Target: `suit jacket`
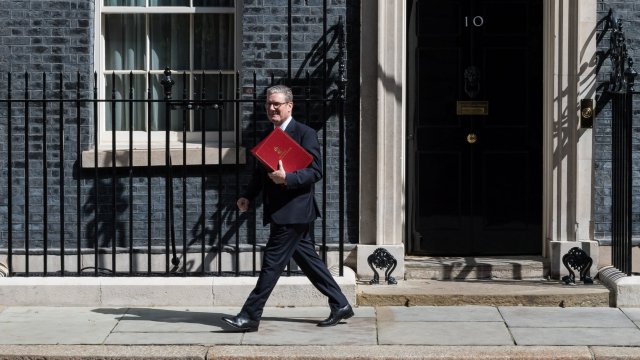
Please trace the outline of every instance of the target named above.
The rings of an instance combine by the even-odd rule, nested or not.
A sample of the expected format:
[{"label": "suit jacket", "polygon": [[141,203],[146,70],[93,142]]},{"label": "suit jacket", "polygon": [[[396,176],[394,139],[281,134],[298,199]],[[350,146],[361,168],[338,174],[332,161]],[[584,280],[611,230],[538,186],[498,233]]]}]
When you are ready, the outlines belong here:
[{"label": "suit jacket", "polygon": [[268,176],[267,169],[260,164],[253,173],[246,192],[243,196],[252,201],[252,202],[261,191],[263,195],[263,221],[264,225],[271,223],[280,224],[295,224],[310,223],[321,215],[315,198],[315,188],[314,184],[322,178],[322,164],[320,147],[316,131],[309,127],[292,119],[284,131],[312,155],[313,159],[308,167],[294,172],[288,172],[286,168],[286,185],[275,184]]}]

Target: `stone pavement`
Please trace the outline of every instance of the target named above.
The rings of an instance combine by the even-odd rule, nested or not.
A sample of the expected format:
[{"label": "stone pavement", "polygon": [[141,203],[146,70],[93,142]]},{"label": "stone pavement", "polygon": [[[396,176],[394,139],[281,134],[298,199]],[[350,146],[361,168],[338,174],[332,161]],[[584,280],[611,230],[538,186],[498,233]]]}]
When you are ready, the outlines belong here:
[{"label": "stone pavement", "polygon": [[344,323],[328,328],[318,328],[315,323],[328,315],[328,307],[266,307],[258,333],[233,332],[220,320],[221,316],[237,314],[239,307],[31,307],[11,306],[0,309],[0,359],[292,359],[563,359],[640,359],[640,308],[581,307],[475,306],[362,306],[355,308],[355,316]]}]

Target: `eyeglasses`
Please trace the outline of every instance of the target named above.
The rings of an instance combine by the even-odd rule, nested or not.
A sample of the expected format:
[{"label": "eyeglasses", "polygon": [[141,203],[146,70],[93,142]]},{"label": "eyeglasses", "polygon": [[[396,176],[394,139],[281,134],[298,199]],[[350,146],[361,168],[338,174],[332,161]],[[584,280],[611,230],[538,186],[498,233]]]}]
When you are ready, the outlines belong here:
[{"label": "eyeglasses", "polygon": [[277,109],[280,107],[285,104],[288,104],[288,102],[280,102],[282,103],[276,102],[269,102],[265,104],[267,109],[268,108],[274,107],[272,108]]}]

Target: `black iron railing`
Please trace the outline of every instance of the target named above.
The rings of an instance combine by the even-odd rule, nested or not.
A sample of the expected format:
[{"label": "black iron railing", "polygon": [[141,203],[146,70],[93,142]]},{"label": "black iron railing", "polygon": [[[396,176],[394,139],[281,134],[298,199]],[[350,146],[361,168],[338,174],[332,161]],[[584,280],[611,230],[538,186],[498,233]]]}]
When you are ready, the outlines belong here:
[{"label": "black iron railing", "polygon": [[[203,88],[192,97],[185,88],[178,100],[174,95],[171,71],[167,69],[161,81],[165,87],[164,99],[153,99],[148,89],[146,99],[134,99],[133,74],[129,75],[128,99],[98,98],[98,74],[87,80],[77,73],[72,80],[59,73],[54,86],[47,79],[47,74],[37,74],[37,81],[33,81],[34,73],[8,74],[6,99],[0,99],[0,125],[5,124],[6,134],[0,141],[6,143],[4,164],[6,173],[6,229],[0,232],[0,254],[5,243],[9,274],[13,276],[55,276],[214,275],[223,276],[256,275],[259,270],[258,257],[260,248],[266,241],[266,231],[258,230],[256,210],[240,215],[235,204],[252,166],[259,166],[247,157],[247,165],[240,161],[245,150],[257,143],[263,108],[265,99],[255,72],[248,77],[252,79],[250,92],[240,85],[241,73],[236,73],[235,91],[231,98],[222,96],[222,92],[214,99],[207,99],[204,93],[217,93]],[[327,261],[327,249],[337,246],[341,276],[343,263],[345,235],[345,177],[344,166],[346,85],[343,26],[341,22],[337,25],[339,48],[335,61],[339,64],[337,81],[330,85],[326,64],[319,78],[313,78],[307,73],[304,79],[293,81],[289,63],[288,77],[277,81],[272,74],[269,84],[284,83],[292,86],[298,114],[314,124],[321,138],[324,176],[321,187],[316,188],[322,211],[322,223],[314,227],[321,242],[319,247],[323,260]],[[203,125],[206,111],[220,112],[227,107],[234,107],[235,137],[231,150],[235,159],[231,164],[223,160],[222,125],[219,125],[216,162],[206,156],[205,125],[201,128],[200,164],[187,163],[187,142],[183,140],[178,167],[171,153],[170,127],[172,115],[177,111],[188,112],[198,110]],[[164,164],[153,165],[151,131],[147,131],[146,162],[141,165],[134,162],[134,105],[146,105],[149,114],[154,103],[165,107],[165,125]],[[111,107],[110,117],[105,119],[116,130],[116,106],[125,106],[129,115],[127,149],[117,147],[116,131],[112,131],[109,165],[101,164],[96,142],[100,135],[99,115],[102,107]],[[83,166],[83,153],[92,151],[93,166]],[[207,228],[207,211],[209,207],[217,209],[210,219],[214,229]],[[187,116],[183,116],[181,135],[187,139]],[[327,222],[329,212],[338,214],[337,224]],[[123,150],[127,151],[126,166],[116,155]],[[195,221],[191,207],[196,205],[201,209]],[[328,197],[329,189],[338,189],[336,196]],[[20,82],[20,90],[13,90],[16,82]],[[250,252],[250,259],[240,256]],[[30,203],[36,198],[43,203]],[[323,53],[326,58],[326,39]]]},{"label": "black iron railing", "polygon": [[638,74],[632,69],[633,61],[629,56],[626,45],[626,38],[622,28],[622,20],[614,20],[613,13],[609,12],[605,25],[605,31],[611,31],[608,57],[611,62],[611,73],[606,94],[610,100],[612,116],[612,255],[612,265],[620,271],[628,275],[632,274],[632,228],[633,222],[632,209],[632,167],[633,159],[632,154],[633,96],[638,93],[634,90],[635,78]]}]

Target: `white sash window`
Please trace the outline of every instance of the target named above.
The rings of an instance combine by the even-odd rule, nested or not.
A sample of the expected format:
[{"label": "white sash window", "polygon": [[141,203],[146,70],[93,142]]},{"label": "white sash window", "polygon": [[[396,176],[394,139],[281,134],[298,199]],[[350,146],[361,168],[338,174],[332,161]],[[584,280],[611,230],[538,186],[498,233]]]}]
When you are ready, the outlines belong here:
[{"label": "white sash window", "polygon": [[[235,0],[98,0],[96,6],[96,63],[100,99],[129,99],[131,87],[134,99],[164,99],[164,91],[160,82],[163,78],[165,68],[170,67],[175,83],[172,94],[173,99],[182,99],[184,88],[189,98],[199,99],[204,88],[205,99],[216,99],[221,95],[226,99],[234,99],[237,64],[237,5]],[[172,111],[170,124],[166,123],[165,105],[161,102],[135,102],[131,111],[129,103],[117,103],[114,108],[109,101],[100,104],[98,147],[103,149],[112,147],[112,131],[116,132],[116,148],[129,148],[129,130],[132,125],[135,149],[147,148],[149,131],[153,148],[163,147],[165,142],[165,130],[169,127],[172,146],[182,146],[183,140],[196,146],[202,142],[202,129],[204,125],[207,143],[216,143],[221,129],[224,142],[235,140],[235,116],[233,103],[227,103],[222,111],[208,109],[203,113],[193,110],[185,112],[178,110]],[[183,120],[186,121],[187,137],[183,137]]]}]

